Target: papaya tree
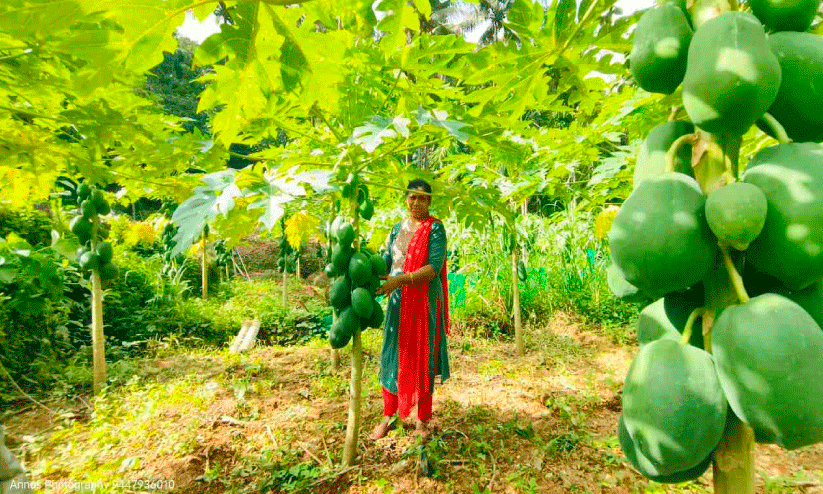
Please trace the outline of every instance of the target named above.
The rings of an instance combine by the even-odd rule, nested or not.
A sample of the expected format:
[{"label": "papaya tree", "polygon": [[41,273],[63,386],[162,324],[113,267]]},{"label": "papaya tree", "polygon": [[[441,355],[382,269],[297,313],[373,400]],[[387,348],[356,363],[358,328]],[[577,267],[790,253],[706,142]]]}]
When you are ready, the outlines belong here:
[{"label": "papaya tree", "polygon": [[77,188],[76,193],[78,198],[79,209],[70,224],[72,233],[77,236],[79,244],[76,254],[80,268],[89,278],[91,285],[91,327],[93,360],[92,364],[93,388],[94,393],[99,393],[106,380],[105,339],[103,328],[103,303],[102,282],[110,280],[117,276],[117,267],[111,262],[113,253],[112,245],[103,239],[109,235],[100,217],[109,214],[111,210],[102,190],[83,182]]},{"label": "papaya tree", "polygon": [[[823,336],[820,306],[823,271],[823,160],[822,93],[815,89],[823,74],[823,38],[806,31],[820,2],[813,0],[789,5],[766,0],[752,3],[752,13],[735,10],[735,5],[716,1],[696,2],[687,11],[682,4],[664,4],[645,11],[635,30],[630,64],[636,83],[650,92],[669,94],[681,87],[683,109],[672,112],[672,120],[658,125],[648,136],[636,166],[634,189],[614,219],[608,239],[620,286],[630,286],[659,299],[642,311],[637,330],[641,346],[627,374],[618,433],[621,446],[636,469],[657,482],[683,482],[700,476],[712,465],[715,493],[755,493],[755,443],[773,443],[791,451],[823,440]],[[779,142],[755,151],[745,164],[743,140],[755,124]],[[654,48],[664,37],[672,48],[665,53]]]},{"label": "papaya tree", "polygon": [[[554,147],[568,154],[587,153],[592,141],[572,141],[557,132],[526,132],[532,124],[521,119],[527,109],[558,106],[559,88],[569,91],[563,105],[579,105],[587,121],[595,118],[605,84],[584,78],[575,70],[615,73],[608,59],[596,58],[598,38],[614,46],[627,22],[613,19],[610,0],[591,2],[578,12],[568,0],[546,10],[526,0],[513,1],[505,22],[513,43],[493,43],[481,49],[457,36],[432,34],[423,29],[432,12],[429,1],[384,0],[373,6],[366,2],[315,2],[242,0],[221,3],[227,23],[195,50],[194,65],[215,67],[198,81],[207,84],[198,102],[198,113],[215,112],[209,126],[214,135],[205,137],[197,128],[187,132],[179,119],[159,113],[124,82],[156,66],[178,45],[172,34],[190,8],[198,18],[209,14],[218,3],[175,0],[152,9],[129,1],[70,3],[20,9],[14,4],[0,6],[0,26],[14,48],[0,60],[2,144],[0,174],[30,186],[1,194],[39,200],[58,176],[85,177],[96,183],[115,183],[128,191],[144,190],[151,197],[171,197],[180,203],[172,218],[177,228],[170,257],[176,257],[201,237],[206,224],[221,232],[228,249],[257,227],[272,231],[290,201],[341,190],[353,171],[361,171],[368,184],[393,184],[402,190],[402,180],[421,175],[436,182],[444,209],[454,211],[466,226],[483,226],[489,214],[505,212],[493,176],[479,165],[489,150],[511,143],[508,132],[532,139],[549,163],[554,156],[545,150]],[[437,170],[420,173],[408,169],[409,156],[420,147],[459,141],[462,154]],[[242,170],[225,169],[232,145],[277,140],[285,133],[285,147],[266,147],[246,157],[251,164]],[[581,128],[587,139],[598,139],[611,124],[598,128]],[[555,160],[547,176],[564,171],[562,160]]]}]

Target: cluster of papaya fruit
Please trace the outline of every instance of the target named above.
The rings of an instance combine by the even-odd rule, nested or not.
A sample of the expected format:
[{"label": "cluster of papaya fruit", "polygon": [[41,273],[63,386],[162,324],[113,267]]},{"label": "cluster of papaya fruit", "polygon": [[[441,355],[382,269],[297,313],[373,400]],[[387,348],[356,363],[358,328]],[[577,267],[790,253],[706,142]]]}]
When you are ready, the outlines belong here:
[{"label": "cluster of papaya fruit", "polygon": [[[698,477],[708,468],[732,412],[753,429],[756,442],[777,444],[790,450],[823,441],[823,225],[823,107],[823,39],[807,31],[820,0],[751,0],[752,13],[735,11],[708,18],[691,18],[684,5],[666,4],[649,9],[639,20],[629,61],[637,83],[648,91],[670,94],[682,83],[683,105],[691,121],[669,121],[650,132],[638,157],[633,190],[612,222],[609,241],[613,263],[608,272],[609,285],[617,296],[629,298],[646,295],[658,299],[642,311],[636,327],[640,348],[627,373],[617,436],[626,455],[641,474],[657,482],[681,482]],[[739,175],[721,146],[719,162],[726,160],[726,172],[712,182],[699,173],[702,185],[694,177],[691,143],[704,142],[706,134],[715,136],[710,143],[739,138],[755,123],[781,143],[758,151]],[[718,273],[733,287],[737,300],[724,299]],[[699,322],[706,313],[712,314],[711,325]]]},{"label": "cluster of papaya fruit", "polygon": [[380,277],[386,276],[388,269],[383,257],[365,248],[354,249],[352,245],[356,235],[351,223],[338,217],[328,225],[327,236],[333,240],[329,263],[325,268],[325,274],[333,280],[330,287],[330,302],[338,319],[332,324],[329,334],[331,346],[336,349],[346,346],[356,330],[363,328],[380,328],[383,322],[384,314],[382,307],[375,298],[377,289],[381,286]]},{"label": "cluster of papaya fruit", "polygon": [[[293,275],[296,271],[297,260],[300,254],[299,249],[294,249],[288,242],[286,234],[284,233],[281,237],[279,244],[279,257],[277,262],[278,270],[281,273],[286,272]],[[282,230],[285,232],[285,219],[284,217],[281,221]]]},{"label": "cluster of papaya fruit", "polygon": [[218,267],[224,268],[232,266],[231,250],[227,249],[225,240],[220,240],[215,243],[215,262]]},{"label": "cluster of papaya fruit", "polygon": [[[517,246],[517,240],[516,235],[510,232],[507,224],[503,224],[501,243],[502,250],[510,255]],[[523,259],[519,259],[516,268],[518,278],[521,282],[525,282],[528,278],[528,274],[525,263]]]},{"label": "cluster of papaya fruit", "polygon": [[368,187],[361,184],[357,186],[358,177],[355,175],[350,175],[347,183],[343,185],[341,192],[344,199],[356,199],[357,203],[357,213],[362,218],[367,221],[371,220],[374,214],[374,205],[372,200],[369,195]]},{"label": "cluster of papaya fruit", "polygon": [[163,275],[172,276],[174,273],[175,267],[172,261],[176,261],[177,267],[180,267],[185,260],[185,256],[181,253],[173,257],[171,253],[177,242],[173,239],[177,233],[178,228],[171,223],[167,223],[161,235],[161,239],[164,250],[163,256],[164,264],[162,271]]},{"label": "cluster of papaya fruit", "polygon": [[77,257],[80,268],[86,275],[90,275],[93,270],[98,270],[102,281],[107,281],[115,278],[118,272],[117,267],[111,263],[113,252],[112,246],[109,242],[100,240],[108,237],[108,227],[101,222],[99,216],[108,214],[111,210],[108,202],[104,197],[102,191],[85,183],[81,183],[77,188],[76,193],[78,200],[79,208],[70,223],[70,230],[78,238],[80,245],[76,252]]}]

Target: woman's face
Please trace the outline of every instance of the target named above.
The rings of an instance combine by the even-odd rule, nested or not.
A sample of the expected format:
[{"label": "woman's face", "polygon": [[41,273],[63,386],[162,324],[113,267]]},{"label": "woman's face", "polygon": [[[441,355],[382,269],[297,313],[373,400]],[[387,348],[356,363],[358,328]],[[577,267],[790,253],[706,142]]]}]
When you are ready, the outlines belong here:
[{"label": "woman's face", "polygon": [[431,196],[425,192],[424,188],[420,187],[411,189],[410,190],[406,197],[406,203],[409,213],[413,218],[420,219],[425,218],[428,214],[429,207],[431,202]]}]

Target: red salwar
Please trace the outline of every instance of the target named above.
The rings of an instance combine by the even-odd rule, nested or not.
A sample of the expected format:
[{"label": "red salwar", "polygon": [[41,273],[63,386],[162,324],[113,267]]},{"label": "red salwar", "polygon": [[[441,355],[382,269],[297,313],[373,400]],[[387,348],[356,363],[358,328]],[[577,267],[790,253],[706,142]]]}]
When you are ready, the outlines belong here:
[{"label": "red salwar", "polygon": [[[417,416],[419,421],[425,423],[432,417],[432,393],[421,393],[418,400],[417,407]],[[393,394],[386,389],[382,387],[384,406],[384,417],[392,417],[398,411],[398,399],[397,395]]]},{"label": "red salwar", "polygon": [[[429,368],[430,357],[428,305],[429,295],[429,281],[408,284],[401,286],[400,317],[398,332],[398,353],[397,396],[383,388],[384,406],[384,415],[388,417],[397,412],[402,420],[409,415],[413,407],[417,404],[418,418],[421,422],[426,422],[432,417],[432,398],[431,387],[435,377],[438,373],[440,332],[441,327],[448,331],[449,318],[448,309],[448,283],[446,261],[444,258],[440,274],[443,293],[443,305],[438,301],[435,321],[437,325],[434,336],[433,355],[434,368],[432,373]],[[404,273],[414,272],[427,265],[429,252],[429,237],[432,225],[437,219],[429,216],[416,231],[409,243],[403,269]]]}]

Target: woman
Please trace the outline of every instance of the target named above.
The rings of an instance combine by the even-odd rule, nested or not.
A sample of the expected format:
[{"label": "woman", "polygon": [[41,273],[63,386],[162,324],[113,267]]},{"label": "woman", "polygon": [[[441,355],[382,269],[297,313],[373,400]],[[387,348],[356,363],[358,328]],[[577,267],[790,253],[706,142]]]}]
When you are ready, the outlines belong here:
[{"label": "woman", "polygon": [[392,416],[396,413],[404,420],[417,404],[417,422],[415,433],[425,438],[428,434],[427,422],[431,418],[432,398],[435,376],[441,375],[441,383],[450,376],[446,340],[448,324],[448,294],[446,270],[446,236],[442,222],[429,215],[431,200],[431,186],[418,178],[410,182],[407,187],[406,204],[409,214],[406,220],[394,226],[388,238],[386,260],[390,270],[389,275],[377,294],[389,295],[381,359],[380,381],[383,387],[384,407],[384,420],[375,428],[372,439],[384,437],[390,426]]}]

